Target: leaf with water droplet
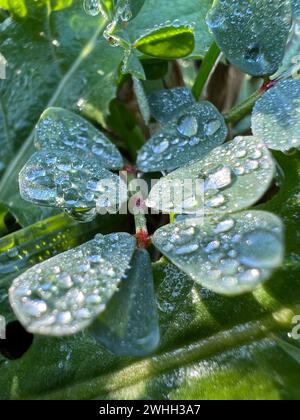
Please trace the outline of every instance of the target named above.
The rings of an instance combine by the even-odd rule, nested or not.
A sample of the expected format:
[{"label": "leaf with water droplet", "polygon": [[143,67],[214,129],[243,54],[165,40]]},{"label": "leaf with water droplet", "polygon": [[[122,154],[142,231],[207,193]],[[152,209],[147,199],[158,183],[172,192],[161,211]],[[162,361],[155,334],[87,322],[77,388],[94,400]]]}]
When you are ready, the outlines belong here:
[{"label": "leaf with water droplet", "polygon": [[70,209],[99,208],[118,208],[119,204],[127,200],[127,187],[120,177],[103,168],[101,162],[92,157],[84,159],[85,156],[78,151],[69,152],[62,150],[54,150],[49,149],[35,153],[30,159],[20,173],[19,177],[20,193],[23,199],[37,204],[46,206]]},{"label": "leaf with water droplet", "polygon": [[261,138],[270,149],[279,150],[284,152],[294,148],[300,148],[300,80],[285,80],[278,83],[264,94],[257,102],[254,108],[252,116],[252,130],[255,135]]},{"label": "leaf with water droplet", "polygon": [[290,0],[276,0],[271,2],[268,0],[258,0],[254,1],[244,0],[216,0],[207,17],[207,23],[214,35],[217,43],[229,61],[236,66],[243,72],[256,76],[270,75],[276,72],[281,63],[289,33],[292,18]]},{"label": "leaf with water droplet", "polygon": [[62,108],[47,108],[43,113],[36,127],[35,144],[38,149],[65,150],[69,152],[76,151],[80,152],[83,160],[90,158],[88,157],[96,158],[103,168],[112,169],[120,169],[124,165],[122,156],[118,150],[110,141],[107,137],[86,120],[78,115]]},{"label": "leaf with water droplet", "polygon": [[136,40],[133,47],[137,49],[144,54],[157,58],[172,59],[182,58],[191,54],[195,47],[195,39],[193,29],[188,26],[181,26],[177,27],[173,26],[166,26],[155,30]]},{"label": "leaf with water droplet", "polygon": [[160,337],[156,299],[154,289],[151,262],[148,252],[140,249],[136,251],[131,264],[131,268],[122,282],[119,292],[115,294],[103,314],[99,316],[91,326],[91,330],[96,339],[117,355],[141,357],[153,352],[158,346]]},{"label": "leaf with water droplet", "polygon": [[113,4],[115,17],[115,19],[117,15],[120,15],[122,20],[125,22],[127,22],[136,17],[145,3],[145,0],[113,0]]},{"label": "leaf with water droplet", "polygon": [[194,281],[215,292],[226,295],[235,295],[250,291],[268,279],[274,270],[282,264],[284,254],[283,237],[283,226],[281,220],[271,213],[259,211],[247,211],[228,216],[219,216],[204,219],[203,224],[199,224],[199,219],[190,219],[165,226],[156,231],[153,238],[154,245],[178,267],[191,277]]},{"label": "leaf with water droplet", "polygon": [[205,17],[212,4],[212,0],[203,0],[199,1],[191,0],[171,0],[158,2],[158,0],[147,0],[142,8],[136,18],[129,23],[128,28],[131,40],[136,40],[144,37],[155,30],[166,27],[189,27],[194,28],[195,41],[195,48],[191,55],[195,58],[203,57],[208,49],[212,41],[212,37],[205,22]]},{"label": "leaf with water droplet", "polygon": [[27,330],[33,333],[57,336],[73,334],[88,326],[96,316],[103,312],[108,302],[117,290],[120,283],[128,268],[135,249],[135,239],[127,233],[119,233],[108,235],[97,235],[95,239],[33,267],[15,279],[9,291],[10,302],[17,317]]},{"label": "leaf with water droplet", "polygon": [[195,100],[190,89],[179,87],[177,88],[160,90],[153,93],[149,96],[149,103],[152,116],[158,121],[162,124],[168,123],[171,120],[177,115],[181,113],[185,109],[195,104]]},{"label": "leaf with water droplet", "polygon": [[223,117],[211,103],[207,102],[201,102],[181,111],[175,118],[166,125],[149,140],[139,152],[137,162],[139,169],[145,172],[151,172],[167,170],[169,171],[177,168],[208,153],[217,146],[221,144],[225,141],[227,134],[227,128]]},{"label": "leaf with water droplet", "polygon": [[[67,0],[29,2],[21,0],[28,7],[28,14],[22,19],[11,17],[9,25],[2,25],[0,36],[1,52],[10,64],[6,80],[0,83],[2,109],[0,113],[0,126],[6,121],[8,130],[0,130],[0,161],[9,165],[1,181],[0,200],[14,215],[23,227],[45,218],[46,207],[28,205],[24,209],[24,202],[19,195],[18,174],[28,159],[34,152],[33,148],[34,126],[48,104],[82,112],[91,115],[89,111],[97,109],[97,121],[103,123],[111,101],[116,95],[119,67],[122,56],[121,51],[110,47],[102,36],[104,22],[101,16],[92,18],[84,13],[82,1],[69,1],[69,7],[59,11],[58,6]],[[14,155],[2,155],[7,143],[11,146]],[[46,36],[51,25],[53,37]],[[25,45],[27,52],[25,61],[22,53]],[[10,5],[20,5],[20,1],[13,1]],[[53,213],[47,209],[47,216]]]},{"label": "leaf with water droplet", "polygon": [[239,137],[213,150],[204,158],[191,163],[175,171],[163,178],[152,188],[147,201],[149,207],[169,213],[182,214],[196,214],[204,210],[204,214],[228,213],[239,211],[249,207],[254,204],[262,197],[269,187],[275,175],[275,164],[269,151],[257,137]]}]

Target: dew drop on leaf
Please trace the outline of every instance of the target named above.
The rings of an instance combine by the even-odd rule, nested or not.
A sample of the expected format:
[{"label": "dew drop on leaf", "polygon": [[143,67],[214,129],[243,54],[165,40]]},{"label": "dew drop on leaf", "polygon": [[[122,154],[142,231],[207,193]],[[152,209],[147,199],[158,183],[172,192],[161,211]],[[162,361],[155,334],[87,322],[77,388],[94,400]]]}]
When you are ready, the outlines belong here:
[{"label": "dew drop on leaf", "polygon": [[88,15],[95,16],[99,15],[101,12],[101,0],[84,0],[83,2],[83,6],[85,11]]},{"label": "dew drop on leaf", "polygon": [[[268,189],[275,175],[275,165],[270,153],[261,140],[256,137],[238,137],[233,140],[212,150],[209,155],[202,159],[196,160],[160,179],[151,190],[147,202],[149,207],[169,213],[182,214],[180,213],[192,214],[204,210],[205,214],[228,213],[235,212],[246,208],[257,202]],[[193,203],[193,199],[195,204],[189,211],[182,203]],[[194,186],[187,187],[189,181],[193,181]],[[203,195],[201,190],[200,181],[203,182]],[[182,194],[177,194],[180,189]]]},{"label": "dew drop on leaf", "polygon": [[269,231],[261,229],[257,229],[242,236],[237,248],[241,262],[250,267],[269,269],[275,268],[279,266],[282,260],[283,249],[283,245],[278,236]]},{"label": "dew drop on leaf", "polygon": [[158,121],[162,124],[168,123],[187,108],[194,104],[195,104],[195,100],[190,89],[184,88],[174,88],[170,89],[160,90],[155,92],[149,95],[149,103],[152,116]]},{"label": "dew drop on leaf", "polygon": [[104,236],[98,235],[92,240],[78,247],[63,253],[33,267],[15,279],[9,291],[10,302],[17,317],[27,330],[33,333],[58,336],[74,334],[89,325],[97,315],[105,309],[107,303],[115,293],[130,264],[135,248],[135,239],[127,233],[119,233]]},{"label": "dew drop on leaf", "polygon": [[113,208],[117,209],[119,204],[126,199],[126,185],[119,177],[102,167],[101,161],[91,157],[85,161],[84,167],[78,166],[78,163],[82,156],[80,152],[71,151],[51,150],[38,152],[33,155],[19,174],[19,179],[20,193],[23,199],[41,205],[61,208],[72,209]]},{"label": "dew drop on leaf", "polygon": [[198,132],[198,122],[196,117],[195,116],[191,116],[187,115],[189,116],[184,116],[179,119],[177,123],[177,129],[180,134],[184,136],[189,137],[196,136]]},{"label": "dew drop on leaf", "polygon": [[91,331],[97,341],[103,344],[117,355],[128,355],[141,357],[153,352],[157,348],[160,338],[156,300],[154,290],[151,262],[148,252],[145,250],[136,250],[131,264],[132,268],[127,272],[126,278],[123,279],[119,292],[115,294],[104,313],[98,317],[91,327]]},{"label": "dew drop on leaf", "polygon": [[[199,224],[199,219],[191,218],[165,226],[156,231],[153,237],[153,243],[162,253],[180,269],[190,276],[193,280],[205,287],[217,293],[228,295],[234,295],[250,291],[268,279],[274,270],[282,264],[284,254],[283,235],[283,225],[280,219],[271,213],[260,211],[247,211],[230,215],[230,217],[218,216],[204,218],[203,224]],[[187,237],[185,232],[193,227],[193,234]]]},{"label": "dew drop on leaf", "polygon": [[[179,114],[172,110],[173,119],[159,131],[143,146],[138,155],[137,161],[139,169],[144,172],[169,171],[177,168],[191,161],[206,155],[217,146],[221,144],[225,141],[227,134],[227,128],[223,117],[211,103],[207,102],[200,102],[202,103],[192,105],[187,108],[181,108]],[[214,121],[214,129],[207,131],[206,124],[212,121]],[[171,96],[166,96],[166,105],[171,101]]]},{"label": "dew drop on leaf", "polygon": [[281,64],[291,25],[292,17],[290,1],[286,0],[273,2],[268,0],[257,0],[253,1],[245,0],[216,0],[213,5],[207,16],[207,23],[213,33],[218,45],[229,61],[237,67],[243,72],[256,76],[262,76],[274,74]]},{"label": "dew drop on leaf", "polygon": [[300,121],[299,117],[300,109],[300,80],[285,80],[278,83],[264,94],[257,102],[254,108],[252,116],[252,130],[255,135],[262,139],[269,148],[286,152],[293,148],[300,148]]}]

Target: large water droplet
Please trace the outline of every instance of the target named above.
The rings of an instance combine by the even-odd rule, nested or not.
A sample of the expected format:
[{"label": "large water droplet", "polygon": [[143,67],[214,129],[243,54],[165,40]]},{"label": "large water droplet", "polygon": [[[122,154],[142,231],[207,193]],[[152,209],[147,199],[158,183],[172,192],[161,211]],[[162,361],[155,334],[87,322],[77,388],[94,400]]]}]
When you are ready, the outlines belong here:
[{"label": "large water droplet", "polygon": [[205,190],[216,189],[222,189],[228,187],[232,182],[232,173],[230,168],[226,166],[224,166],[216,169],[210,173],[205,181]]},{"label": "large water droplet", "polygon": [[101,13],[101,9],[102,9],[100,0],[84,0],[83,5],[83,7],[85,11],[88,15],[95,16],[96,16]]},{"label": "large water droplet", "polygon": [[195,243],[191,243],[191,244],[186,245],[176,249],[176,251],[175,251],[177,255],[184,255],[191,254],[199,249],[199,245]]},{"label": "large water droplet", "polygon": [[158,154],[162,153],[168,149],[169,145],[169,141],[166,139],[165,139],[158,144],[154,146],[153,147],[153,152],[157,154]]},{"label": "large water droplet", "polygon": [[93,209],[86,209],[88,210],[82,209],[65,209],[65,211],[68,215],[70,217],[75,220],[79,222],[86,223],[93,221],[96,217],[97,215],[97,211],[94,207]]},{"label": "large water droplet", "polygon": [[215,208],[219,207],[225,203],[225,197],[221,194],[218,195],[207,201],[207,207],[210,207]]},{"label": "large water droplet", "polygon": [[277,236],[268,230],[261,229],[257,229],[242,236],[241,240],[237,247],[239,254],[239,258],[240,262],[250,267],[266,269],[275,268],[281,264],[283,257],[283,244]]},{"label": "large water droplet", "polygon": [[221,121],[219,120],[212,120],[208,122],[207,122],[204,127],[204,131],[206,135],[211,136],[215,134],[221,127]]},{"label": "large water droplet", "polygon": [[196,117],[194,116],[183,116],[178,120],[177,127],[178,132],[183,135],[187,137],[190,137],[195,136],[198,132],[198,122]]},{"label": "large water droplet", "polygon": [[222,221],[215,227],[214,232],[217,234],[224,233],[229,231],[234,227],[235,223],[233,219],[227,219]]}]

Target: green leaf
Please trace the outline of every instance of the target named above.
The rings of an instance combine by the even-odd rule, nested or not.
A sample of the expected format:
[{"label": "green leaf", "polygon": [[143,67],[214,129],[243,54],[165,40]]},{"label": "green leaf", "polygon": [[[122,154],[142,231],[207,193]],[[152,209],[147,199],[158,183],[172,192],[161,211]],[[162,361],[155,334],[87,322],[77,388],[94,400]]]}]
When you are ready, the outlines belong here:
[{"label": "green leaf", "polygon": [[276,72],[280,65],[282,60],[291,25],[291,6],[289,0],[276,0],[271,2],[268,0],[258,0],[254,1],[244,0],[215,0],[214,4],[207,17],[207,23],[214,35],[216,42],[229,61],[245,73],[255,76],[261,76],[270,75]]},{"label": "green leaf", "polygon": [[126,225],[126,220],[121,215],[104,215],[99,217],[91,222],[85,224],[83,229],[81,224],[64,214],[60,214],[43,221],[12,233],[0,239],[0,292],[1,314],[10,319],[12,315],[12,311],[8,302],[7,292],[12,280],[29,268],[58,254],[73,248],[93,238],[96,233],[108,234],[115,230],[121,231]]},{"label": "green leaf", "polygon": [[72,4],[73,0],[49,0],[36,0],[34,6],[30,5],[27,0],[0,0],[0,8],[7,10],[13,14],[19,17],[24,18],[29,14],[36,14],[35,7],[41,7],[50,5],[51,10],[55,11],[60,10],[66,7],[68,7]]},{"label": "green leaf", "polygon": [[153,277],[150,256],[146,250],[136,250],[136,251],[131,263],[131,268],[122,282],[119,292],[115,294],[103,314],[98,317],[91,326],[90,330],[97,341],[101,343],[117,355],[142,357],[154,352],[158,346],[160,339],[156,299],[154,294]]},{"label": "green leaf", "polygon": [[168,71],[169,65],[168,61],[164,60],[149,58],[145,58],[147,59],[143,59],[141,63],[144,69],[145,74],[147,80],[154,80],[163,79],[166,75]]},{"label": "green leaf", "polygon": [[19,176],[20,192],[22,198],[33,203],[45,206],[70,209],[101,208],[105,209],[114,208],[116,212],[120,204],[127,200],[127,186],[118,176],[103,168],[101,163],[97,159],[86,156],[78,151],[71,152],[56,150],[46,150],[35,153],[30,159],[21,171]]},{"label": "green leaf", "polygon": [[[36,8],[38,11],[34,17],[28,16],[22,20],[8,19],[0,25],[0,49],[8,60],[7,79],[0,82],[1,99],[0,116],[1,126],[5,120],[6,130],[2,130],[0,135],[1,155],[0,160],[9,165],[0,183],[0,201],[6,205],[22,223],[29,224],[44,217],[44,212],[32,206],[23,210],[23,203],[18,194],[18,173],[33,153],[34,126],[46,107],[56,106],[76,110],[84,110],[90,105],[96,108],[101,118],[107,113],[109,102],[115,96],[119,65],[122,58],[119,50],[110,47],[102,37],[104,23],[102,19],[88,16],[83,11],[81,2],[75,2],[72,6],[61,11],[49,12],[46,7]],[[26,60],[22,59],[25,46],[27,51]],[[6,144],[10,144],[10,150],[4,153]]]},{"label": "green leaf", "polygon": [[83,160],[88,158],[96,158],[98,162],[103,168],[112,169],[121,169],[124,164],[122,156],[117,149],[104,134],[97,130],[87,121],[79,116],[69,111],[59,108],[48,108],[41,116],[36,127],[35,136],[35,146],[39,149],[54,150],[64,150],[70,152],[80,152]]},{"label": "green leaf", "polygon": [[179,115],[185,108],[195,104],[195,100],[190,90],[186,88],[182,88],[178,87],[180,88],[166,89],[154,92],[149,96],[149,103],[151,111],[152,116],[158,121],[162,124],[168,123],[172,119],[177,115]]},{"label": "green leaf", "polygon": [[[180,113],[174,113],[175,117],[151,138],[140,151],[138,157],[137,162],[139,169],[145,172],[152,172],[166,170],[170,171],[209,153],[212,149],[221,144],[225,141],[227,134],[227,128],[223,117],[211,103],[207,102],[202,102],[188,107],[180,109]],[[176,104],[176,100],[171,109],[171,114]]]},{"label": "green leaf", "polygon": [[[256,203],[268,189],[275,175],[275,164],[269,151],[257,137],[238,137],[232,141],[213,150],[204,158],[191,163],[175,171],[158,181],[151,191],[147,200],[149,207],[169,213],[182,214],[195,214],[204,211],[205,214],[225,214],[242,210]],[[202,195],[201,182],[204,183]]]},{"label": "green leaf", "polygon": [[201,288],[175,267],[163,261],[153,265],[160,319],[161,341],[160,349],[152,356],[138,361],[114,356],[103,348],[87,334],[77,334],[72,337],[61,339],[36,336],[31,348],[18,360],[11,361],[0,357],[0,395],[2,399],[159,399],[167,400],[184,399],[300,399],[299,379],[300,369],[299,364],[278,346],[276,341],[270,333],[277,334],[281,331],[285,334],[291,331],[293,313],[299,313],[300,294],[299,227],[300,155],[288,156],[278,153],[277,159],[285,175],[280,191],[272,200],[263,205],[263,209],[275,212],[283,218],[286,228],[286,256],[283,266],[273,275],[271,280],[252,294],[232,298],[220,296]]},{"label": "green leaf", "polygon": [[56,256],[49,260],[33,267],[14,280],[9,292],[10,302],[17,317],[27,330],[34,333],[57,336],[74,334],[89,325],[97,315],[105,309],[107,303],[116,291],[120,282],[129,266],[135,247],[135,239],[127,233],[119,233],[105,236],[97,235],[95,239],[76,248]]},{"label": "green leaf", "polygon": [[195,45],[195,40],[193,30],[187,26],[181,26],[177,27],[171,26],[165,26],[165,27],[152,31],[146,35],[136,40],[133,46],[144,54],[157,58],[172,59],[182,58],[188,56],[193,52]]},{"label": "green leaf", "polygon": [[283,246],[283,227],[280,219],[270,213],[253,211],[248,211],[225,217],[219,217],[212,219],[206,218],[200,225],[198,219],[190,219],[163,227],[156,231],[153,237],[153,243],[166,257],[198,283],[210,290],[225,295],[235,295],[251,291],[271,277],[272,272],[282,264],[284,251]]},{"label": "green leaf", "polygon": [[286,80],[278,83],[264,94],[257,102],[254,108],[252,116],[252,130],[255,135],[261,138],[270,149],[285,151],[300,147],[300,137],[299,133],[300,129],[299,117],[300,105],[300,81],[296,80]]},{"label": "green leaf", "polygon": [[201,0],[201,2],[194,0],[166,0],[158,3],[157,0],[146,0],[144,5],[137,17],[129,23],[128,30],[130,34],[130,38],[135,41],[145,36],[146,33],[152,32],[160,27],[165,27],[167,22],[169,26],[179,26],[195,25],[195,48],[192,55],[194,57],[203,57],[208,48],[211,43],[212,39],[211,35],[205,22],[205,17],[212,3],[212,0]]}]

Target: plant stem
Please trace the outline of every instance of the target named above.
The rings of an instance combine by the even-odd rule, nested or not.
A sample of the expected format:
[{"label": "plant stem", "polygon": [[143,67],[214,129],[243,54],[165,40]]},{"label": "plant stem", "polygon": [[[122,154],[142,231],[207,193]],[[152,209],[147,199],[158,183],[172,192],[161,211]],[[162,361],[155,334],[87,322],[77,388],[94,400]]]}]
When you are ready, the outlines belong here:
[{"label": "plant stem", "polygon": [[196,100],[199,101],[204,88],[215,65],[221,53],[221,52],[215,41],[211,45],[208,51],[203,60],[199,71],[192,89],[193,94]]},{"label": "plant stem", "polygon": [[135,214],[134,217],[136,232],[137,234],[142,231],[143,232],[148,234],[147,223],[146,218],[144,213],[138,213],[140,214]]},{"label": "plant stem", "polygon": [[243,119],[246,116],[251,112],[257,100],[261,97],[264,92],[265,91],[261,88],[260,88],[244,101],[239,104],[231,109],[228,113],[224,114],[224,116],[226,123],[236,123]]},{"label": "plant stem", "polygon": [[[151,241],[150,236],[148,232],[146,215],[144,211],[146,207],[144,203],[144,198],[142,195],[135,199],[134,205],[134,209],[140,211],[133,214],[134,216],[135,227],[137,243],[138,248],[146,248],[150,245]],[[129,186],[132,181],[136,178],[136,173],[127,170],[127,185]],[[128,210],[132,210],[131,208]],[[125,169],[126,171],[126,166]]]},{"label": "plant stem", "polygon": [[[135,235],[137,242],[138,249],[139,248],[146,248],[151,244],[151,240],[147,227],[147,223],[145,213],[141,212],[142,213],[134,214],[134,218],[136,230],[136,235]],[[141,207],[143,208],[142,204]]]}]

